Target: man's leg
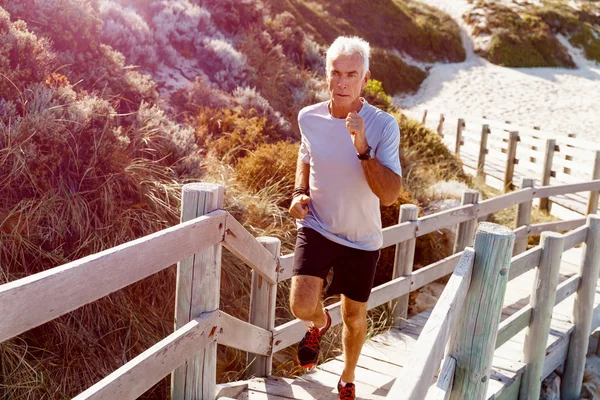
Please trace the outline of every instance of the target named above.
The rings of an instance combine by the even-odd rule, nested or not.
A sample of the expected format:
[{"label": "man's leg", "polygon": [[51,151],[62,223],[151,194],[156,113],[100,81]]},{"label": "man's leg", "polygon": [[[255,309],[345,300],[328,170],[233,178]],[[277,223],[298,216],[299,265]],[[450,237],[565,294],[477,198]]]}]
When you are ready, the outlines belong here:
[{"label": "man's leg", "polygon": [[344,369],[340,379],[346,383],[350,383],[354,382],[355,376],[355,370],[362,347],[366,337],[367,323],[366,318],[367,306],[367,302],[358,302],[353,300],[342,294],[341,308],[343,321],[343,338],[344,360]]},{"label": "man's leg", "polygon": [[315,327],[321,328],[324,327],[327,321],[323,306],[322,299],[323,279],[318,277],[304,275],[292,276],[292,286],[290,296],[290,302],[291,310],[295,317],[301,320],[313,323]]}]

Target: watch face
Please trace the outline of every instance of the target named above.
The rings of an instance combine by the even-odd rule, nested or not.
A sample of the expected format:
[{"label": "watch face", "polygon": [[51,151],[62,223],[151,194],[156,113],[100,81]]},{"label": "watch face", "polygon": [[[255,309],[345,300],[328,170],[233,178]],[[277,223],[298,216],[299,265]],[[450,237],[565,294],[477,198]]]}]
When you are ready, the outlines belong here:
[{"label": "watch face", "polygon": [[375,156],[375,151],[374,149],[369,147],[369,149],[368,154],[369,158],[374,158]]}]

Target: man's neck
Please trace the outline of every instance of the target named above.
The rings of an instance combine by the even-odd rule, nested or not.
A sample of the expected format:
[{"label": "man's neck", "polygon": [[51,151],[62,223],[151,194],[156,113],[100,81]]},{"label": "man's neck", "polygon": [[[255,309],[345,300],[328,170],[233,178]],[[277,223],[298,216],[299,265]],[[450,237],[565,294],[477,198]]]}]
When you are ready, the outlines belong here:
[{"label": "man's neck", "polygon": [[360,97],[348,106],[345,107],[336,105],[332,99],[329,103],[329,111],[331,115],[335,118],[341,119],[343,118],[345,119],[350,112],[358,112],[362,109],[363,103]]}]

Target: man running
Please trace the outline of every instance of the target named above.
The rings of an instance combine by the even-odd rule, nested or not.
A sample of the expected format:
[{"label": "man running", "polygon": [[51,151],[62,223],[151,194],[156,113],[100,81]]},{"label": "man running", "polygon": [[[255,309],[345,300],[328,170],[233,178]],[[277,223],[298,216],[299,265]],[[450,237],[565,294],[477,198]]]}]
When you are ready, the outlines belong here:
[{"label": "man running", "polygon": [[373,285],[376,267],[383,242],[380,205],[393,205],[402,187],[399,153],[400,134],[397,121],[389,114],[369,104],[360,95],[370,78],[369,63],[370,45],[360,38],[338,37],[328,49],[326,59],[326,71],[330,100],[306,107],[300,111],[298,118],[301,134],[301,143],[297,165],[294,193],[289,214],[296,219],[298,229],[290,300],[291,310],[296,317],[310,324],[308,330],[298,347],[298,360],[301,366],[309,368],[317,364],[321,338],[331,326],[331,319],[321,300],[324,282],[332,266],[334,271],[332,286],[335,293],[341,293],[341,309],[343,324],[344,369],[338,384],[338,399],[355,400],[354,373],[366,334],[366,320],[367,302]]}]

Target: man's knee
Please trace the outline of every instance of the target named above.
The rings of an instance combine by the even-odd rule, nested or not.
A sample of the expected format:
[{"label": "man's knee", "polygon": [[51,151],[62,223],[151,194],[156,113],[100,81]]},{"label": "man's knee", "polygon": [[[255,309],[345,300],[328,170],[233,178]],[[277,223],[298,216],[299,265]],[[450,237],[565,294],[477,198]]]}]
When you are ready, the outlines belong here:
[{"label": "man's knee", "polygon": [[320,303],[321,294],[323,282],[321,278],[309,276],[296,276],[292,278],[292,289],[290,295],[290,308],[295,317],[302,320],[309,320],[315,313],[317,307]]},{"label": "man's knee", "polygon": [[358,332],[366,329],[366,304],[364,303],[355,302],[345,297],[344,301],[345,303],[343,308],[342,306],[342,316],[344,324],[351,332]]}]

